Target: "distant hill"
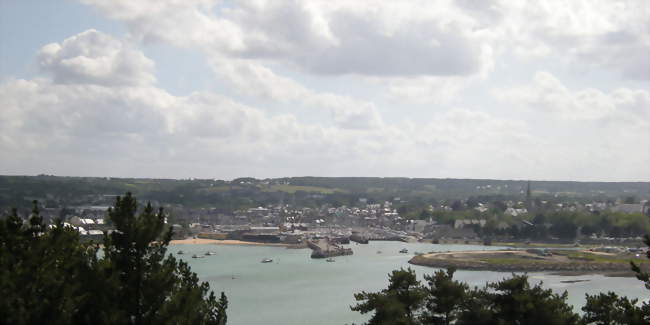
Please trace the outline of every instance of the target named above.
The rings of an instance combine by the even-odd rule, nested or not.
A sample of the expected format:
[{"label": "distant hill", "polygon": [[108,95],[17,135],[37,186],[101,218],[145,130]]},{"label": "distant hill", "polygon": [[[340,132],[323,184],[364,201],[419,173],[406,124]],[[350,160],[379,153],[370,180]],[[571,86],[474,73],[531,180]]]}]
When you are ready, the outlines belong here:
[{"label": "distant hill", "polygon": [[[364,198],[371,202],[399,199],[403,201],[412,200],[446,200],[472,197],[517,199],[525,196],[528,180],[446,179],[420,178],[338,177],[297,177],[266,179],[240,178],[230,181],[206,179],[150,179],[83,177],[64,177],[41,175],[37,176],[0,176],[0,207],[17,206],[29,206],[31,200],[36,199],[50,206],[100,205],[113,203],[114,196],[130,191],[142,200],[148,200],[165,205],[181,205],[189,207],[215,207],[226,210],[276,203],[286,203],[308,206],[329,203],[336,205],[352,205]],[[584,201],[633,197],[637,200],[650,198],[650,182],[583,182],[561,181],[531,181],[531,191],[535,197],[544,198],[560,197]]]}]

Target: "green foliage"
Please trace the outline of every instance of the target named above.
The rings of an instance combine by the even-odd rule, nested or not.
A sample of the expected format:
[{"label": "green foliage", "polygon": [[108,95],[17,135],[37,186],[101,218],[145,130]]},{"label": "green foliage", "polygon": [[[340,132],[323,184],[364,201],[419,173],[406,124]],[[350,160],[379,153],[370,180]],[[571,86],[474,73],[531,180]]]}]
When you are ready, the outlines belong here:
[{"label": "green foliage", "polygon": [[[541,283],[531,286],[526,275],[514,275],[510,278],[494,283],[489,283],[483,288],[474,288],[470,290],[466,284],[453,280],[454,269],[436,271],[432,276],[424,275],[429,287],[424,287],[419,284],[413,271],[393,271],[389,278],[389,288],[377,293],[363,293],[354,295],[357,301],[365,301],[351,309],[365,313],[375,310],[375,314],[368,324],[427,324],[486,325],[490,324],[507,325],[529,324],[534,325],[567,325],[576,324],[591,325],[633,325],[650,324],[650,303],[645,302],[639,307],[638,300],[620,297],[613,292],[603,293],[596,295],[586,295],[586,305],[581,309],[584,313],[583,317],[578,316],[567,303],[567,292],[556,294],[550,289],[543,289]],[[632,262],[632,268],[640,279],[650,291],[650,274],[641,270],[640,266]],[[644,241],[650,248],[650,235],[646,235]],[[396,288],[401,288],[400,296],[395,293]],[[646,254],[650,260],[650,250]],[[408,283],[408,285],[399,285],[399,283]],[[413,314],[420,317],[413,318]]]},{"label": "green foliage", "polygon": [[471,290],[466,284],[453,280],[454,269],[437,271],[431,276],[425,276],[428,287],[421,286],[417,280],[414,272],[410,270],[403,270],[392,271],[389,277],[389,288],[376,293],[365,293],[355,294],[356,301],[363,301],[351,309],[363,313],[374,311],[376,312],[367,324],[447,324],[468,325],[485,324],[516,325],[520,324],[561,325],[579,324],[580,317],[572,311],[572,307],[566,303],[567,293],[560,295],[554,293],[549,289],[543,289],[541,284],[530,286],[527,275],[515,275],[511,278],[495,283],[490,283],[483,289],[475,288]]},{"label": "green foliage", "polygon": [[454,220],[465,219],[484,219],[489,217],[489,215],[483,214],[476,210],[472,209],[470,210],[448,211],[434,211],[432,214],[434,220],[441,224],[453,224]]},{"label": "green foliage", "polygon": [[[650,290],[650,273],[643,271],[639,265],[630,261],[632,270],[635,272],[637,279],[642,280],[646,288],[646,289]],[[646,323],[650,323],[650,302],[644,302],[641,308],[642,315]],[[646,234],[644,237],[644,242],[650,249],[650,234]],[[646,253],[647,258],[650,259],[650,250],[647,250]]]},{"label": "green foliage", "polygon": [[606,325],[637,325],[648,324],[650,321],[650,308],[647,304],[641,308],[637,306],[638,299],[629,300],[627,297],[620,297],[613,292],[609,292],[591,296],[586,294],[586,304],[582,309],[585,313],[583,317],[583,324]]},{"label": "green foliage", "polygon": [[313,186],[301,186],[281,184],[275,184],[268,186],[262,186],[261,190],[265,192],[284,192],[293,194],[299,191],[309,192],[323,194],[331,194],[337,192],[346,192],[342,190],[337,188],[328,188]]},{"label": "green foliage", "polygon": [[[300,206],[310,206],[314,190],[325,196],[318,203],[344,202],[350,206],[358,202],[358,198],[366,198],[370,201],[381,202],[398,197],[409,203],[420,201],[431,204],[438,200],[451,200],[468,199],[467,206],[471,208],[478,202],[501,202],[495,208],[495,212],[504,212],[503,201],[523,199],[520,192],[527,184],[523,181],[454,179],[365,178],[361,177],[328,178],[324,177],[301,177],[270,179],[239,178],[230,182],[210,179],[140,179],[73,177],[40,176],[0,176],[0,207],[16,206],[28,209],[32,202],[25,197],[40,198],[50,206],[109,205],[113,195],[130,191],[140,198],[165,204],[180,205],[187,207],[210,207],[229,212],[238,209],[263,205],[284,200]],[[557,200],[551,193],[565,192],[577,194],[578,199],[591,201],[595,199],[612,198],[632,195],[645,196],[648,192],[648,183],[556,182],[531,182],[536,197],[546,195],[543,199],[549,201]],[[290,185],[286,188],[280,187],[268,192],[275,185]]]},{"label": "green foliage", "polygon": [[[631,266],[632,270],[636,273],[636,277],[640,280],[644,282],[645,286],[649,291],[650,289],[650,274],[647,272],[642,271],[639,265],[633,262],[631,262]],[[650,248],[650,235],[645,235],[644,239],[644,243]],[[646,251],[646,255],[649,260],[650,258],[650,249]]]},{"label": "green foliage", "polygon": [[14,209],[8,217],[0,219],[0,297],[0,317],[6,324],[42,324],[99,323],[100,311],[98,302],[94,296],[94,289],[102,290],[93,286],[96,276],[94,269],[96,265],[96,248],[88,244],[80,244],[78,232],[69,227],[64,227],[59,221],[53,229],[48,231],[42,221],[35,201],[34,208],[28,222],[24,223]]},{"label": "green foliage", "polygon": [[355,306],[351,306],[351,310],[360,312],[363,314],[374,311],[373,315],[367,324],[372,325],[410,325],[419,324],[417,313],[423,303],[426,293],[420,283],[416,278],[415,272],[410,268],[406,270],[402,269],[393,271],[389,276],[389,285],[387,289],[374,293],[362,292],[354,295],[355,299],[361,302]]},{"label": "green foliage", "polygon": [[0,293],[3,298],[0,302],[0,318],[12,324],[72,324],[77,323],[112,324],[226,324],[227,300],[223,292],[218,300],[210,291],[207,283],[201,283],[185,262],[179,261],[165,252],[171,236],[171,229],[164,233],[164,217],[160,209],[156,214],[149,203],[138,216],[136,199],[129,192],[124,198],[118,197],[114,208],[109,209],[109,217],[117,229],[104,237],[104,247],[102,257],[98,259],[98,246],[92,243],[82,243],[76,230],[62,225],[60,221],[48,230],[42,221],[35,203],[33,211],[28,224],[24,224],[15,211],[9,216],[0,220]]},{"label": "green foliage", "polygon": [[136,324],[149,323],[160,323],[175,319],[188,323],[199,323],[220,324],[225,323],[225,315],[218,312],[222,307],[212,292],[208,296],[209,288],[208,283],[199,283],[198,278],[184,261],[177,261],[173,256],[165,254],[172,234],[170,229],[164,234],[164,215],[161,208],[156,214],[151,205],[147,204],[142,213],[137,216],[137,203],[132,194],[128,193],[124,198],[118,197],[114,208],[109,209],[109,218],[117,228],[104,238],[104,258],[101,264],[101,271],[106,279],[110,279],[112,285],[115,289],[111,293],[116,299],[116,308],[122,316],[120,323],[134,320]]},{"label": "green foliage", "polygon": [[468,297],[468,291],[469,287],[465,284],[461,282],[453,280],[454,269],[453,268],[446,271],[442,270],[437,271],[431,276],[426,274],[424,277],[429,286],[426,290],[427,296],[425,305],[426,307],[421,318],[423,323],[439,325],[445,325],[452,324],[458,317],[458,315],[461,311],[461,307]]},{"label": "green foliage", "polygon": [[568,296],[566,291],[561,295],[553,293],[551,289],[543,289],[540,283],[531,287],[527,275],[513,275],[511,279],[506,279],[496,283],[489,284],[488,287],[497,291],[495,293],[486,295],[489,299],[485,303],[491,307],[492,311],[492,318],[495,324],[518,324],[543,325],[578,324],[579,316],[572,311],[572,307],[565,302]]}]

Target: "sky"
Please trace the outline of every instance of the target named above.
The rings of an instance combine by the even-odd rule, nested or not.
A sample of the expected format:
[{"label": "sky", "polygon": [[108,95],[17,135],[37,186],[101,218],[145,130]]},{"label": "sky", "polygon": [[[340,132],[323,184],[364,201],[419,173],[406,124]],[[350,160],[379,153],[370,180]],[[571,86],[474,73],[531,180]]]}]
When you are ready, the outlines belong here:
[{"label": "sky", "polygon": [[450,1],[280,0],[79,0],[0,0],[0,175],[37,175],[232,179],[238,177],[355,176],[608,181],[650,181],[650,1],[623,1],[605,0],[561,1],[463,0]]}]

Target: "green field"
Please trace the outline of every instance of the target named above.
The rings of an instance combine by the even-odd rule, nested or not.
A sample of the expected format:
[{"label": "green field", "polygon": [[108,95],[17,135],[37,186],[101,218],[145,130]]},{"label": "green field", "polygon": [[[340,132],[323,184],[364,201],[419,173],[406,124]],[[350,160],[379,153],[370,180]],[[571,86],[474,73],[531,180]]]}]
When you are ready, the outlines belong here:
[{"label": "green field", "polygon": [[341,189],[335,188],[329,188],[313,186],[300,186],[296,185],[276,184],[263,187],[260,189],[265,192],[284,192],[292,194],[298,191],[310,192],[314,193],[327,194],[332,194],[336,192],[342,193],[346,193],[347,191]]}]

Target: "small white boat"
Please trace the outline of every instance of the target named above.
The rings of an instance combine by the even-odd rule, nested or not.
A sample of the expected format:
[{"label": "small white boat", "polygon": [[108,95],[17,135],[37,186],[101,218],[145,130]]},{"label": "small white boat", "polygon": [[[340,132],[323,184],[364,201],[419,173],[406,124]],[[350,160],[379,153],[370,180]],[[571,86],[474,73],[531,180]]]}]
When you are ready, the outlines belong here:
[{"label": "small white boat", "polygon": [[408,253],[408,250],[405,248],[402,249],[398,252],[403,253]]},{"label": "small white boat", "polygon": [[329,262],[335,262],[335,259],[331,257],[329,258],[327,258],[326,261]]},{"label": "small white boat", "polygon": [[261,262],[262,263],[269,263],[273,262],[273,259],[268,258],[264,258]]},{"label": "small white boat", "polygon": [[209,256],[216,255],[216,253],[211,251],[209,251],[205,253],[205,256]]},{"label": "small white boat", "polygon": [[204,256],[194,254],[193,256],[192,254],[192,258],[204,258]]},{"label": "small white boat", "polygon": [[184,254],[185,253],[181,250],[180,250],[176,253],[180,255]]}]

